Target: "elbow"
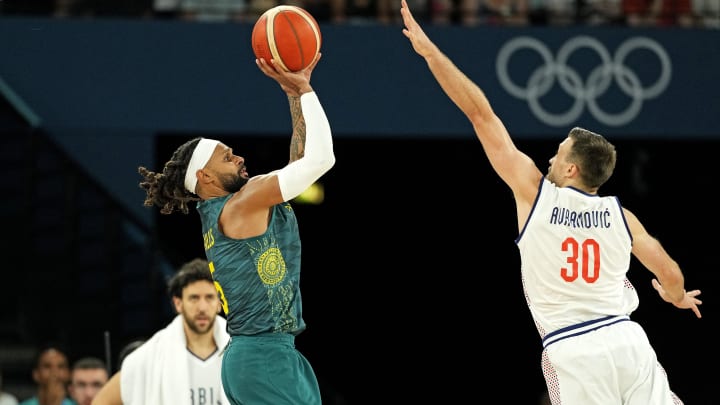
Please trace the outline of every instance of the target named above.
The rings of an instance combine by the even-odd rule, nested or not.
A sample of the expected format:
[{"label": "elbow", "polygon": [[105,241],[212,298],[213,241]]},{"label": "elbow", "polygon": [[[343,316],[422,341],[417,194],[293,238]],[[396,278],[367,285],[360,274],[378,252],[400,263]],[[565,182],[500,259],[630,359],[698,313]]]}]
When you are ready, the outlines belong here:
[{"label": "elbow", "polygon": [[317,157],[313,158],[312,167],[315,167],[315,170],[321,175],[325,173],[331,169],[334,165],[336,161],[335,155],[331,152],[326,155],[321,157]]},{"label": "elbow", "polygon": [[473,126],[474,127],[480,127],[485,126],[486,120],[485,114],[484,116],[481,111],[477,109],[472,110],[474,111],[467,111],[466,115],[468,119]]},{"label": "elbow", "polygon": [[325,171],[329,171],[334,166],[336,162],[336,158],[333,152],[327,159],[325,159],[323,163],[323,167],[325,168]]},{"label": "elbow", "polygon": [[327,153],[322,156],[311,156],[309,157],[306,153],[305,157],[297,162],[302,162],[302,167],[304,167],[307,172],[314,174],[310,177],[318,178],[333,167],[336,161],[334,153],[333,154],[331,150],[330,153]]}]

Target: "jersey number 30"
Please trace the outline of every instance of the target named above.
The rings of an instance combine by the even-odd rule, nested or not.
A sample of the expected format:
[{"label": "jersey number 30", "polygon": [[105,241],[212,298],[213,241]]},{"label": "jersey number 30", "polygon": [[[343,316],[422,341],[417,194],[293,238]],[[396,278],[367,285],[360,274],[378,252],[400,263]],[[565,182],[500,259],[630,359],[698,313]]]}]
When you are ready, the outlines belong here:
[{"label": "jersey number 30", "polygon": [[581,242],[573,238],[569,237],[564,240],[562,244],[562,251],[569,253],[566,259],[568,266],[560,268],[560,274],[563,279],[568,282],[573,282],[580,276],[586,283],[593,283],[599,278],[600,262],[599,245],[595,239],[587,239]]}]

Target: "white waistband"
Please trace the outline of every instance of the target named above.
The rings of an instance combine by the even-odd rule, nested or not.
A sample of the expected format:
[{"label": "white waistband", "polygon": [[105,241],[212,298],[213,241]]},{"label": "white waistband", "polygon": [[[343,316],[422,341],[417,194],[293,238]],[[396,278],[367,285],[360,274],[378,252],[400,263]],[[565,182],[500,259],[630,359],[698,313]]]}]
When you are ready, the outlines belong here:
[{"label": "white waistband", "polygon": [[564,328],[559,329],[548,334],[543,339],[543,348],[547,348],[551,344],[567,338],[584,334],[615,323],[630,320],[628,315],[619,315],[617,316],[610,316],[569,326]]}]

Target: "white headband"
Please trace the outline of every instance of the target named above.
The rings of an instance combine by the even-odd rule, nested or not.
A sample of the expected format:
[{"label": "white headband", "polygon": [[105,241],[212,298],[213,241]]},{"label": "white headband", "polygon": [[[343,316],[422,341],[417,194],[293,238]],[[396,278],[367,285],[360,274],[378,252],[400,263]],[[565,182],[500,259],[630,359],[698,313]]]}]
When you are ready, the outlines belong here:
[{"label": "white headband", "polygon": [[194,193],[197,183],[197,177],[196,172],[201,169],[203,169],[211,157],[216,147],[219,143],[219,141],[210,139],[202,138],[198,143],[193,152],[187,168],[184,183],[185,187],[189,192]]}]

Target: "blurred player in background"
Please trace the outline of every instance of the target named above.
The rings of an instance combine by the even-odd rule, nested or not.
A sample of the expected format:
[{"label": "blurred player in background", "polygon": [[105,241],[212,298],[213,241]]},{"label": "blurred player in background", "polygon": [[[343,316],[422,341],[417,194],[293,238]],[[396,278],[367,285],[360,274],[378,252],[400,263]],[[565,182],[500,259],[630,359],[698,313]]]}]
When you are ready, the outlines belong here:
[{"label": "blurred player in background", "polygon": [[37,390],[35,395],[21,402],[20,405],[76,405],[74,401],[68,397],[67,387],[70,380],[70,367],[67,355],[65,349],[59,345],[54,343],[47,343],[38,349],[32,372],[33,379],[37,386]]},{"label": "blurred player in background", "polygon": [[211,275],[208,263],[205,259],[196,258],[182,265],[178,271],[168,282],[168,292],[178,315],[163,329],[157,332],[148,340],[142,343],[138,342],[122,350],[127,353],[120,360],[121,368],[100,391],[94,399],[91,405],[173,405],[228,404],[221,382],[222,351],[229,341],[225,319],[220,316],[221,303]]},{"label": "blurred player in background", "polygon": [[83,357],[73,363],[68,391],[72,399],[79,405],[90,405],[93,399],[109,379],[108,370],[104,361],[95,357]]}]

